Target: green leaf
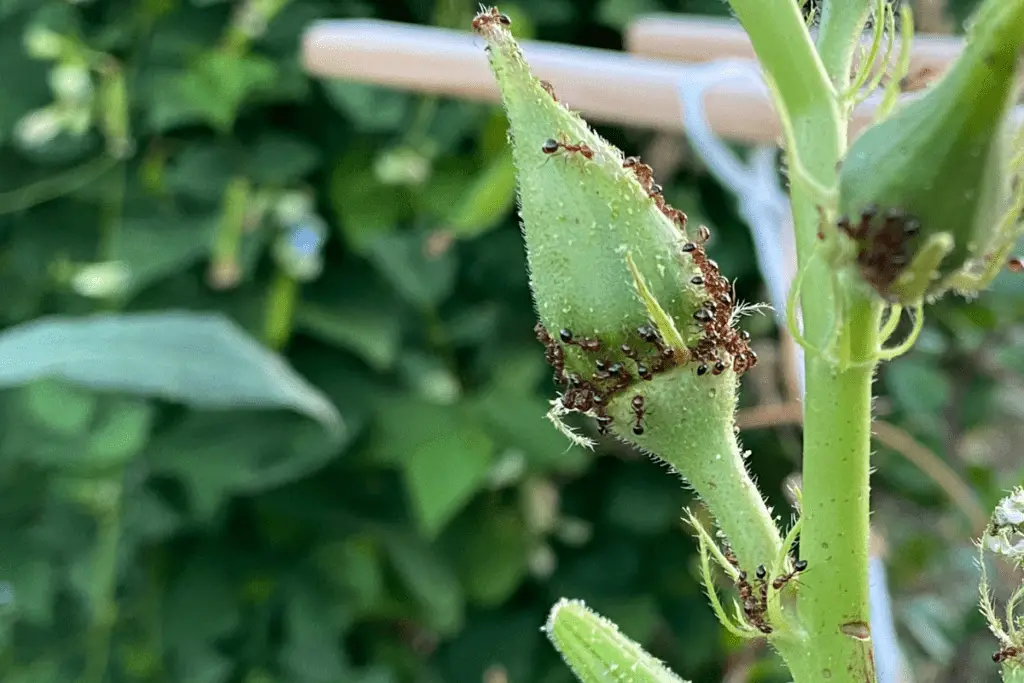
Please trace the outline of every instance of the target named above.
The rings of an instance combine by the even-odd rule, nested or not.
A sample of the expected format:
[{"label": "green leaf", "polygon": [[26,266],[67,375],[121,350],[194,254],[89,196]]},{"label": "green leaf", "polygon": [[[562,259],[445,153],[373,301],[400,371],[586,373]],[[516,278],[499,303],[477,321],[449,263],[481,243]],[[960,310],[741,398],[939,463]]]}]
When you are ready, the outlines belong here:
[{"label": "green leaf", "polygon": [[498,155],[476,176],[476,180],[466,189],[459,201],[450,213],[445,225],[453,234],[462,239],[472,238],[493,229],[507,216],[514,206],[516,194],[516,176],[510,147]]},{"label": "green leaf", "polygon": [[216,227],[217,216],[158,215],[126,219],[115,233],[112,242],[112,260],[122,261],[128,268],[131,275],[128,287],[130,291],[137,292],[164,278],[182,271],[200,262],[207,253],[212,234]]},{"label": "green leaf", "polygon": [[296,318],[296,326],[324,341],[352,351],[378,371],[390,370],[397,358],[401,340],[401,319],[396,309],[366,306],[357,301],[351,301],[334,308],[306,303],[300,305]]},{"label": "green leaf", "polygon": [[339,413],[319,391],[294,372],[282,358],[262,348],[230,320],[218,315],[181,312],[127,314],[105,314],[81,318],[47,317],[11,328],[0,334],[0,386],[17,386],[44,377],[58,377],[81,386],[99,390],[111,390],[180,402],[199,408],[219,409],[244,407],[289,409],[312,418],[340,435],[343,427]]},{"label": "green leaf", "polygon": [[493,457],[494,446],[489,436],[479,428],[465,426],[459,431],[440,434],[437,439],[421,444],[409,453],[405,466],[405,476],[421,529],[429,536],[436,535],[472,496],[485,479]]},{"label": "green leaf", "polygon": [[418,233],[389,233],[379,235],[371,242],[369,256],[380,272],[393,286],[401,297],[421,309],[433,309],[445,300],[451,293],[455,285],[456,261],[451,249],[435,255],[429,254],[425,235]]},{"label": "green leaf", "polygon": [[525,522],[513,508],[480,505],[475,507],[456,522],[446,534],[445,543],[450,546],[467,598],[482,607],[491,608],[499,606],[509,598],[528,574],[528,563],[532,542]]},{"label": "green leaf", "polygon": [[83,456],[84,463],[92,466],[119,465],[141,452],[147,444],[154,417],[154,409],[150,404],[137,400],[123,400],[118,403],[106,418],[90,434],[88,446]]},{"label": "green leaf", "polygon": [[321,154],[319,149],[302,138],[270,131],[259,139],[252,150],[246,168],[254,182],[275,185],[282,185],[306,176],[321,163]]},{"label": "green leaf", "polygon": [[285,412],[265,412],[255,415],[251,412],[193,413],[172,428],[161,432],[145,453],[151,471],[177,477],[186,488],[191,509],[199,520],[209,520],[230,495],[259,493],[301,478],[318,470],[338,453],[343,444],[309,421]]},{"label": "green leaf", "polygon": [[87,392],[59,380],[45,379],[41,381],[32,382],[26,386],[23,394],[26,408],[30,416],[53,432],[65,436],[81,435],[87,430],[92,419],[96,406],[95,398]]},{"label": "green leaf", "polygon": [[423,610],[423,618],[428,625],[444,634],[454,633],[461,627],[464,617],[464,596],[455,574],[440,558],[436,552],[421,540],[412,536],[393,532],[385,534],[382,538],[392,568]]},{"label": "green leaf", "polygon": [[371,85],[339,81],[324,81],[322,85],[329,101],[337,110],[351,118],[360,132],[366,133],[396,131],[405,121],[410,100],[409,95],[393,90]]},{"label": "green leaf", "polygon": [[382,184],[370,170],[374,158],[371,150],[358,150],[350,152],[338,160],[331,174],[329,193],[331,205],[347,245],[359,253],[365,253],[376,238],[394,230],[402,220],[412,215],[412,210],[407,193],[397,187]]},{"label": "green leaf", "polygon": [[165,117],[161,122],[165,128],[172,124],[179,124],[203,121],[222,132],[230,131],[241,107],[253,95],[273,85],[276,75],[276,68],[273,63],[263,58],[251,55],[241,56],[218,50],[214,50],[202,55],[185,74],[173,81],[174,94],[179,98],[180,109]]},{"label": "green leaf", "polygon": [[404,398],[383,403],[380,428],[375,434],[377,446],[374,450],[377,457],[401,467],[420,529],[429,537],[435,536],[469,501],[485,480],[494,457],[494,445],[488,434],[460,410]]},{"label": "green leaf", "polygon": [[286,610],[286,642],[280,653],[281,664],[291,673],[291,679],[296,683],[334,683],[348,678],[347,664],[341,657],[341,623],[333,611],[331,603],[304,583],[291,588]]}]

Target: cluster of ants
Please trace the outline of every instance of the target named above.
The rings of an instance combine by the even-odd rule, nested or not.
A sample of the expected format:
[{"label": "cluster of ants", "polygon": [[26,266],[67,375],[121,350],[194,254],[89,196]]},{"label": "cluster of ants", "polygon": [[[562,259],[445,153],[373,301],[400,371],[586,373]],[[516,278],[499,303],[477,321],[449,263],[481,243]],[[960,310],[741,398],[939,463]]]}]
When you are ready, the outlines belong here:
[{"label": "cluster of ants", "polygon": [[[733,328],[734,298],[732,286],[720,272],[717,263],[708,257],[704,246],[712,235],[706,226],[700,226],[696,241],[686,241],[681,248],[682,253],[692,258],[701,273],[691,278],[691,284],[703,287],[709,296],[692,316],[702,328],[703,336],[689,351],[689,355],[697,362],[696,371],[699,376],[710,372],[717,376],[726,370],[727,364],[718,354],[722,348],[731,357],[734,371],[740,374],[756,366],[758,356],[749,348],[749,334]],[[641,186],[660,211],[675,224],[682,233],[686,235],[687,217],[684,212],[669,205],[664,199],[662,186],[654,182],[653,169],[633,155],[623,160],[623,167],[632,170]],[[580,155],[587,160],[593,159],[594,151],[585,143],[575,144],[550,138],[541,145],[541,153],[552,155],[562,150]]]},{"label": "cluster of ants", "polygon": [[[626,390],[637,380],[650,381],[656,375],[679,363],[678,355],[650,325],[643,325],[636,332],[648,347],[639,350],[623,343],[618,350],[635,364],[636,377],[624,363],[598,357],[594,361],[594,372],[588,379],[566,371],[564,345],[577,347],[589,354],[599,354],[604,347],[601,340],[577,336],[567,328],[559,331],[560,343],[553,338],[539,321],[534,329],[538,339],[545,347],[545,358],[554,370],[553,382],[567,387],[561,398],[562,405],[568,410],[595,413],[600,434],[607,433],[613,418],[607,414],[607,404],[612,397]],[[637,435],[644,434],[645,397],[636,393],[630,401],[634,416],[632,431]]]},{"label": "cluster of ants", "polygon": [[[841,217],[837,223],[838,229],[861,245],[856,261],[864,279],[883,295],[909,263],[909,256],[907,250],[908,241],[919,235],[921,226],[919,220],[899,209],[886,210],[881,226],[872,228],[879,213],[878,206],[871,205],[863,210],[856,225],[847,217]],[[1007,268],[1014,273],[1024,273],[1024,262],[1018,256],[1007,260]]]},{"label": "cluster of ants", "polygon": [[[768,572],[764,565],[759,565],[755,571],[755,579],[756,585],[750,582],[746,571],[741,568],[736,557],[730,549],[726,549],[724,553],[725,557],[738,571],[736,585],[739,596],[742,601],[742,610],[747,621],[766,636],[774,631],[766,618],[768,607]],[[807,569],[807,561],[802,559],[793,561],[793,569],[774,578],[771,582],[771,586],[775,591],[779,591],[799,574]]]},{"label": "cluster of ants", "polygon": [[879,292],[884,294],[909,262],[907,247],[908,241],[920,233],[920,221],[898,209],[891,209],[886,212],[881,226],[877,227],[872,226],[879,212],[878,207],[872,205],[864,209],[860,214],[859,221],[855,224],[847,217],[841,217],[837,223],[838,229],[861,245],[856,258],[858,266],[865,280]]}]

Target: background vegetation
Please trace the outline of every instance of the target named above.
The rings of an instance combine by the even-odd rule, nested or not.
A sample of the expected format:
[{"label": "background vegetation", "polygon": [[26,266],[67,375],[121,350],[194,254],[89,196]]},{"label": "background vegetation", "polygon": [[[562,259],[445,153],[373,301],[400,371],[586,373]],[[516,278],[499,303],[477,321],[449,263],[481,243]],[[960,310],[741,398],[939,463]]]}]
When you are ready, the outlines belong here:
[{"label": "background vegetation", "polygon": [[[152,683],[559,682],[572,680],[538,630],[549,607],[560,596],[584,598],[688,679],[715,682],[763,655],[750,680],[786,681],[768,653],[742,651],[719,629],[694,578],[693,543],[679,521],[688,494],[646,459],[608,443],[592,454],[573,448],[543,420],[553,388],[537,341],[514,202],[514,181],[501,112],[490,107],[307,78],[297,59],[299,34],[313,19],[369,16],[466,28],[477,6],[467,0],[369,2],[358,0],[0,0],[0,324],[9,327],[48,316],[106,311],[219,313],[286,359],[338,408],[345,425],[340,437],[318,425],[331,419],[310,389],[281,384],[281,373],[215,317],[169,316],[134,331],[64,322],[0,337],[0,432],[0,680],[11,683],[126,681]],[[932,308],[917,350],[887,367],[877,385],[879,414],[939,457],[974,495],[951,499],[931,476],[886,447],[877,449],[873,520],[885,541],[899,633],[921,681],[977,680],[994,646],[977,613],[969,510],[991,508],[1001,491],[1024,482],[1017,446],[1024,410],[1024,282],[1005,274],[979,302],[946,301]],[[706,176],[681,139],[602,128],[613,143],[654,163],[668,201],[714,229],[711,252],[746,300],[765,299],[749,237],[726,192]],[[643,11],[724,13],[719,0],[521,0],[503,5],[520,36],[618,49],[624,24]],[[744,440],[762,487],[783,507],[782,483],[800,466],[796,428],[748,410]],[[783,402],[778,334],[769,316],[749,320],[762,361],[744,382],[744,409]],[[958,22],[973,4],[958,0],[948,9]]]}]

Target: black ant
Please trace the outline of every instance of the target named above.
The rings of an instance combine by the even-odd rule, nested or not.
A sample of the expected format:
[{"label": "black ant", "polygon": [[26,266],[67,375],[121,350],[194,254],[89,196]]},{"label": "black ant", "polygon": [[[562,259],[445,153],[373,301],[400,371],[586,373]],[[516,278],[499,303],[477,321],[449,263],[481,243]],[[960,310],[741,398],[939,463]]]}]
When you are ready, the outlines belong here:
[{"label": "black ant", "polygon": [[633,433],[638,436],[644,434],[644,428],[642,423],[645,415],[645,400],[643,396],[638,394],[632,398],[631,404],[635,417],[635,422],[632,429]]}]

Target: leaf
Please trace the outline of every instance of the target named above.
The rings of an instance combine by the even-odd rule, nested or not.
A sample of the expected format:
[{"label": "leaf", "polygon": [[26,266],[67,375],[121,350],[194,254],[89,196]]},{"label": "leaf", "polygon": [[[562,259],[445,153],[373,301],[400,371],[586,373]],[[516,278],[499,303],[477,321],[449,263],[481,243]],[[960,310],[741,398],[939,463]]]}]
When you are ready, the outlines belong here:
[{"label": "leaf", "polygon": [[174,311],[161,313],[107,314],[78,318],[51,316],[14,327],[0,333],[0,387],[18,386],[43,377],[58,377],[80,386],[159,398],[206,409],[247,408],[289,409],[314,419],[340,436],[343,428],[339,413],[321,393],[291,369],[282,358],[264,349],[232,322],[220,315]]},{"label": "leaf", "polygon": [[435,551],[418,538],[397,532],[390,532],[383,535],[382,540],[393,569],[422,608],[425,622],[445,635],[459,631],[464,618],[464,597],[459,583],[451,569],[440,559]]},{"label": "leaf", "polygon": [[395,131],[405,122],[410,100],[409,95],[374,85],[330,80],[322,83],[323,87],[328,100],[338,111],[350,117],[358,130],[363,133]]},{"label": "leaf", "polygon": [[241,56],[218,50],[212,50],[203,55],[183,74],[171,81],[172,93],[177,99],[177,109],[167,108],[158,117],[157,125],[163,129],[186,123],[205,122],[221,132],[228,132],[232,127],[240,109],[248,98],[274,84],[276,69],[273,63],[263,58],[251,55]]},{"label": "leaf", "polygon": [[471,511],[479,514],[465,514],[446,533],[445,543],[451,547],[451,552],[467,597],[479,606],[490,608],[497,607],[510,598],[528,573],[528,563],[532,542],[525,522],[513,508],[480,505]]},{"label": "leaf", "polygon": [[380,461],[392,463],[401,468],[420,529],[429,537],[435,536],[468,502],[485,480],[494,457],[494,444],[486,432],[457,407],[442,406],[406,397],[381,403],[379,429],[375,431],[375,455]]},{"label": "leaf", "polygon": [[154,417],[154,408],[148,403],[136,399],[119,401],[112,411],[90,434],[88,446],[82,458],[83,463],[92,466],[119,465],[141,452],[147,444]]},{"label": "leaf", "polygon": [[213,232],[216,228],[216,216],[158,215],[126,219],[115,233],[112,242],[112,259],[124,263],[130,270],[129,291],[137,292],[160,280],[190,267],[201,261],[207,253]]},{"label": "leaf", "polygon": [[280,652],[281,663],[291,674],[290,680],[300,683],[334,683],[348,678],[347,664],[340,655],[340,640],[342,624],[332,612],[332,605],[324,596],[316,593],[307,585],[301,584],[291,589],[286,611],[286,642]]},{"label": "leaf", "polygon": [[436,255],[428,254],[426,237],[418,233],[389,233],[378,235],[370,245],[369,257],[402,298],[422,309],[428,310],[436,307],[450,295],[455,283],[456,265],[454,255],[450,249]]},{"label": "leaf", "polygon": [[78,388],[57,380],[47,379],[31,383],[25,388],[24,395],[25,406],[29,415],[39,423],[55,433],[65,436],[73,436],[85,433],[88,428],[96,407],[94,397]]},{"label": "leaf", "polygon": [[241,619],[241,607],[236,588],[224,567],[228,558],[227,551],[207,546],[204,553],[200,547],[188,557],[186,566],[171,582],[167,589],[163,610],[162,636],[165,646],[173,650],[181,649],[186,652],[201,648],[214,638],[225,634],[238,627]]},{"label": "leaf", "polygon": [[319,166],[321,162],[321,154],[319,149],[307,141],[299,137],[276,132],[269,132],[259,139],[252,150],[246,168],[254,182],[275,185],[282,185],[304,177]]},{"label": "leaf", "polygon": [[407,194],[397,187],[383,184],[368,170],[372,167],[374,155],[369,149],[350,152],[337,161],[331,174],[329,194],[332,209],[337,217],[338,224],[348,246],[360,253],[365,253],[379,235],[389,233],[398,227],[399,222],[412,215],[412,209]]},{"label": "leaf", "polygon": [[494,228],[507,216],[514,206],[516,194],[516,177],[511,150],[506,147],[502,153],[498,155],[476,176],[476,180],[468,187],[450,213],[445,226],[456,236],[461,239],[468,239],[484,233]]},{"label": "leaf", "polygon": [[401,319],[396,309],[364,306],[355,301],[342,304],[338,307],[329,307],[306,303],[301,304],[296,317],[296,326],[325,341],[352,351],[378,371],[390,370],[397,358],[401,340]]},{"label": "leaf", "polygon": [[459,431],[442,433],[434,440],[420,444],[409,453],[404,469],[412,500],[421,528],[428,537],[437,534],[443,527],[471,497],[485,479],[492,460],[494,447],[488,435],[480,429],[466,425]]},{"label": "leaf", "polygon": [[240,411],[229,413],[192,413],[172,428],[161,432],[146,452],[147,463],[153,472],[176,477],[185,486],[191,510],[199,520],[209,520],[231,495],[260,493],[299,479],[323,467],[345,444],[308,421],[288,413],[279,412],[263,413],[257,416],[249,412]]}]

